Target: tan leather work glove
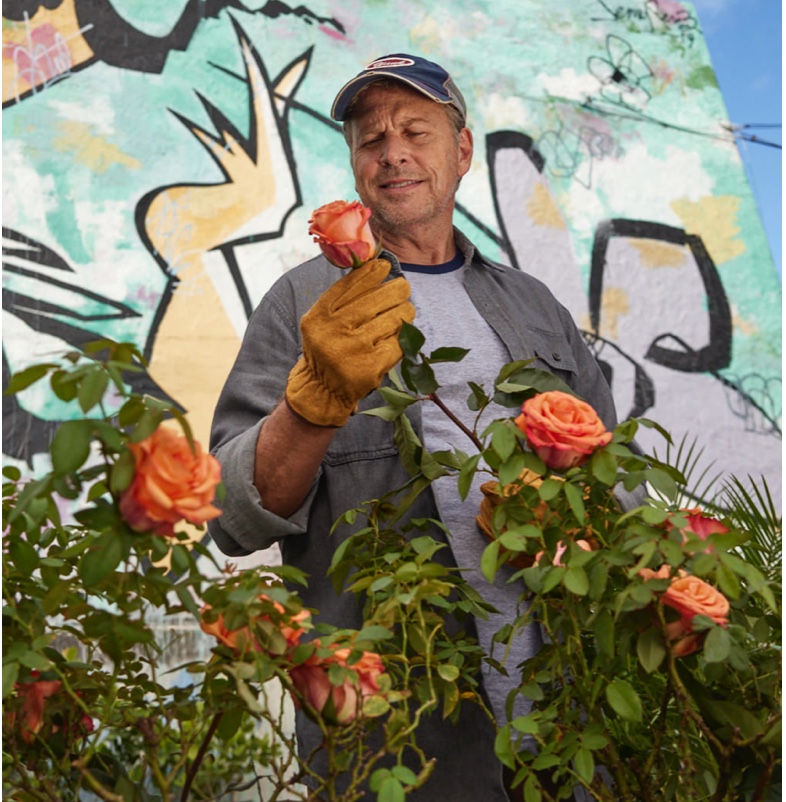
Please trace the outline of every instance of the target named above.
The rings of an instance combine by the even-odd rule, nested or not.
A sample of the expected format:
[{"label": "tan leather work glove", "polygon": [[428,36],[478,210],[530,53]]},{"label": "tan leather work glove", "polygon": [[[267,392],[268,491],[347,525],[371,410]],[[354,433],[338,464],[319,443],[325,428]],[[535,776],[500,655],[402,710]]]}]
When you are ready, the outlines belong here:
[{"label": "tan leather work glove", "polygon": [[416,310],[409,300],[411,286],[403,276],[384,282],[392,266],[386,259],[375,259],[350,271],[327,289],[300,321],[303,355],[289,374],[286,390],[286,400],[292,410],[307,421],[320,426],[343,426],[356,407],[358,402],[380,385],[384,376],[403,357],[397,338],[403,321],[413,322]]}]

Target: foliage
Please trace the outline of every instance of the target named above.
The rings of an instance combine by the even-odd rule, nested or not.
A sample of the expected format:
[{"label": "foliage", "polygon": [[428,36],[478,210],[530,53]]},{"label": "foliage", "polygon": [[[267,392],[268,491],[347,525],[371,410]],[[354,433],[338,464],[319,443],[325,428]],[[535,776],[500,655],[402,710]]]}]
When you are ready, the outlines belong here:
[{"label": "foliage", "polygon": [[[459,361],[465,352],[447,347],[425,356],[423,334],[405,324],[400,340],[405,357],[392,385],[381,388],[386,405],[369,413],[390,421],[410,482],[341,516],[354,531],[335,551],[330,574],[337,589],[355,593],[363,607],[364,626],[359,631],[339,630],[324,621],[312,627],[295,588],[308,579],[290,566],[243,572],[219,565],[191,531],[169,537],[131,529],[118,502],[135,478],[131,447],[163,426],[175,427],[193,444],[187,422],[175,407],[129,391],[122,375],[145,367],[133,346],[101,341],[57,364],[37,365],[11,378],[10,393],[47,378],[56,397],[79,405],[83,417],[63,424],[51,442],[51,471],[35,479],[8,465],[3,486],[3,792],[9,800],[76,800],[86,790],[112,802],[215,798],[263,778],[259,799],[355,800],[367,784],[380,802],[398,802],[429,781],[433,761],[418,746],[418,727],[427,714],[456,718],[461,704],[483,704],[476,680],[481,661],[492,662],[462,626],[469,616],[485,616],[491,609],[457,570],[447,567],[433,529],[441,522],[407,518],[412,503],[438,477],[453,474],[463,495],[478,471],[486,473],[496,493],[481,570],[490,579],[508,560],[518,563],[530,606],[497,634],[503,645],[532,620],[540,622],[548,644],[522,666],[518,693],[533,701],[532,711],[499,727],[495,750],[527,802],[565,798],[579,785],[595,800],[774,800],[780,771],[780,520],[766,492],[729,480],[714,533],[703,537],[690,530],[690,513],[680,508],[687,481],[679,470],[632,447],[639,426],[658,426],[646,420],[626,421],[580,465],[555,473],[531,449],[513,417],[527,398],[567,387],[523,361],[504,366],[492,394],[470,383],[468,405],[480,415],[492,399],[513,411],[481,431],[466,428],[441,400],[432,364]],[[692,651],[679,653],[674,609],[664,602],[682,570],[730,601],[724,617],[689,616]],[[403,412],[416,403],[435,403],[471,438],[476,451],[427,452]],[[166,621],[187,620],[218,638],[208,660],[193,660],[162,677],[162,655],[174,646]],[[282,689],[320,727],[325,770],[316,770],[315,755],[297,756],[287,713],[277,702]],[[331,689],[327,702],[302,691],[296,672],[323,667]],[[617,485],[639,495],[641,506],[624,511],[613,493]],[[384,673],[365,677],[365,655],[381,655]],[[658,497],[644,497],[644,486],[655,488]]]},{"label": "foliage", "polygon": [[[50,448],[51,470],[39,478],[22,478],[19,468],[5,467],[3,491],[3,798],[23,800],[77,800],[86,790],[113,802],[213,798],[264,777],[265,798],[357,800],[360,786],[370,778],[386,799],[396,799],[426,781],[431,766],[425,758],[418,774],[401,763],[403,748],[412,741],[419,713],[433,704],[435,678],[414,696],[408,686],[409,670],[363,675],[362,655],[378,651],[392,635],[387,627],[373,622],[359,632],[319,624],[308,641],[301,600],[293,590],[305,577],[288,566],[243,572],[218,566],[207,548],[186,531],[169,536],[132,530],[121,514],[120,498],[134,480],[135,463],[129,445],[145,441],[161,426],[175,425],[193,445],[188,425],[176,407],[129,392],[122,375],[144,369],[143,359],[133,346],[102,341],[57,363],[39,364],[11,378],[9,392],[17,392],[46,377],[58,398],[78,404],[83,417],[60,426]],[[162,656],[177,645],[166,622],[189,622],[210,632],[219,616],[228,632],[245,634],[216,644],[208,661],[191,661],[161,676]],[[314,754],[297,760],[289,706],[279,702],[282,689],[321,727],[327,769],[320,775],[312,767]],[[331,724],[331,702],[316,708],[315,698],[299,690],[292,678],[305,665],[344,699],[342,726]],[[426,573],[406,580],[415,595],[410,615],[423,619],[435,578]],[[388,749],[368,749],[368,734],[384,721]],[[459,672],[450,663],[434,676],[456,680]],[[71,520],[60,512],[68,503],[78,508]],[[365,692],[352,695],[365,676]],[[384,769],[379,760],[388,753],[391,757]],[[357,710],[346,706],[357,697]]]}]

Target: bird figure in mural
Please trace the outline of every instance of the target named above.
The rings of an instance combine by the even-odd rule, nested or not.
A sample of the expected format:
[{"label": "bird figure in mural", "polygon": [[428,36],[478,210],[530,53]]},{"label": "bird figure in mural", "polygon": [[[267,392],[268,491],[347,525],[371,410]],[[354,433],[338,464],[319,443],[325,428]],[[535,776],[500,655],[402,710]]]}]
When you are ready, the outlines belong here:
[{"label": "bird figure in mural", "polygon": [[[139,234],[164,271],[172,277],[168,293],[161,303],[163,315],[150,340],[150,370],[186,410],[196,437],[206,438],[216,394],[239,348],[239,336],[233,316],[227,310],[226,287],[234,287],[242,318],[250,312],[249,294],[237,265],[234,250],[240,244],[280,237],[288,215],[302,203],[287,128],[289,100],[307,73],[310,50],[290,64],[271,82],[261,58],[238,23],[233,20],[246,72],[250,115],[249,134],[247,138],[203,96],[198,96],[219,136],[174,113],[203,145],[223,173],[224,181],[212,184],[181,183],[152,190],[138,203],[136,217]],[[209,338],[203,349],[199,343],[202,338]]]}]

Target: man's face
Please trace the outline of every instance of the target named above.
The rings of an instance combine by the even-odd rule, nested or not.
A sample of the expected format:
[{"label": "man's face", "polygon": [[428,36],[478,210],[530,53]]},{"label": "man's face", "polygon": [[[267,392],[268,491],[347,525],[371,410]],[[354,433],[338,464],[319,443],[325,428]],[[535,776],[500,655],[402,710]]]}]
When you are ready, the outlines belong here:
[{"label": "man's face", "polygon": [[414,234],[413,226],[452,225],[454,198],[459,179],[469,170],[472,156],[472,136],[466,127],[458,135],[444,107],[420,93],[403,86],[377,86],[373,84],[361,95],[352,116],[350,140],[351,161],[357,191],[362,202],[372,210],[372,223],[376,229],[393,233],[405,227]]}]

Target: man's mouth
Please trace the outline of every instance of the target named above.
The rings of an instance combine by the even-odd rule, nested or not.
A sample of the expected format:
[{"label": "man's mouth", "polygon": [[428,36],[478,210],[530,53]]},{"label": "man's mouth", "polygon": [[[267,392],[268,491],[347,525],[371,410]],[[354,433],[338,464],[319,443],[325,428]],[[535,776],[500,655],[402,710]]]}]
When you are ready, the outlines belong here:
[{"label": "man's mouth", "polygon": [[397,179],[386,182],[380,185],[382,189],[401,189],[410,186],[416,185],[422,182],[417,180],[407,179]]}]

